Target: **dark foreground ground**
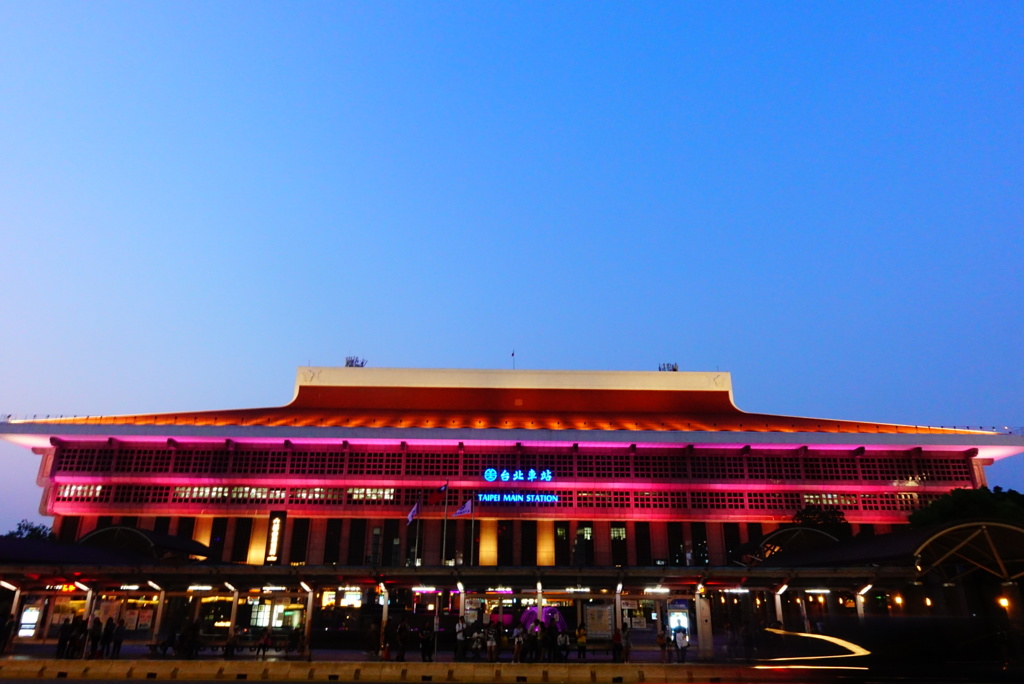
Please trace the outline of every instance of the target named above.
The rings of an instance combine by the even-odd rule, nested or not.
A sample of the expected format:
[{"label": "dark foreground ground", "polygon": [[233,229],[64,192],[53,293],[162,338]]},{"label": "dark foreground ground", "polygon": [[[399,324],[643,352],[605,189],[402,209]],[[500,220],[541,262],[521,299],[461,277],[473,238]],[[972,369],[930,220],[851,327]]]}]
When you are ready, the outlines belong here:
[{"label": "dark foreground ground", "polygon": [[511,654],[506,652],[500,662],[474,661],[455,663],[451,651],[437,653],[436,662],[422,662],[419,652],[407,654],[406,662],[385,662],[358,650],[316,650],[301,656],[272,650],[265,659],[246,649],[228,661],[222,654],[206,650],[190,661],[154,654],[144,644],[125,644],[119,660],[88,659],[58,660],[53,657],[55,647],[51,644],[17,644],[13,652],[0,657],[0,679],[7,681],[35,681],[57,679],[86,679],[90,681],[173,680],[222,682],[229,681],[306,681],[416,684],[714,684],[773,682],[808,683],[834,682],[856,684],[895,682],[1004,684],[1024,682],[1024,668],[997,662],[979,662],[962,659],[963,653],[892,654],[837,658],[822,653],[779,660],[754,659],[750,662],[724,659],[714,662],[661,663],[658,648],[636,648],[629,663],[614,663],[606,652],[590,653],[587,661],[578,663],[573,652],[568,663],[511,663]]}]

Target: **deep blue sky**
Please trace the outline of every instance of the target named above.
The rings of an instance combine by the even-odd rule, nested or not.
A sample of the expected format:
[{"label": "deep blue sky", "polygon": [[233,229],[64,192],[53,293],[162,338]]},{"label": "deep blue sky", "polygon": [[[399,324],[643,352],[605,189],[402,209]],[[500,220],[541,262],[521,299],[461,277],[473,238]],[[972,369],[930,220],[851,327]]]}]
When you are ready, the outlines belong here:
[{"label": "deep blue sky", "polygon": [[[288,402],[298,364],[341,365],[347,354],[366,356],[374,366],[507,368],[514,348],[519,368],[650,369],[671,360],[685,370],[731,370],[739,407],[758,412],[937,425],[1024,426],[1024,308],[1024,4],[1018,3],[492,3],[0,2],[0,414],[103,414],[276,405]],[[5,443],[0,532],[37,513],[36,456]],[[1023,455],[991,469],[992,483],[1024,490]]]}]

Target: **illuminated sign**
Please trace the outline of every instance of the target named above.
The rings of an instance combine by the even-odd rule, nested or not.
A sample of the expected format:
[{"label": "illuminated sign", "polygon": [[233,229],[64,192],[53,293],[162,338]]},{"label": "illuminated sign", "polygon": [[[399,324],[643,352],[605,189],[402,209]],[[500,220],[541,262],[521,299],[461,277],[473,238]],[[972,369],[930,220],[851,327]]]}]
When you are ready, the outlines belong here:
[{"label": "illuminated sign", "polygon": [[494,482],[498,481],[505,482],[551,482],[553,479],[553,472],[549,469],[537,470],[532,468],[525,470],[519,469],[511,471],[507,469],[499,470],[495,468],[487,468],[483,474],[485,481],[490,482]]},{"label": "illuminated sign", "polygon": [[[45,589],[62,592],[73,592],[78,590],[75,584],[58,584],[54,585],[47,585]],[[87,588],[82,590],[87,591]]]},{"label": "illuminated sign", "polygon": [[547,493],[531,493],[501,492],[499,493],[478,493],[477,500],[483,503],[557,503],[559,500],[559,495]]},{"label": "illuminated sign", "polygon": [[284,533],[284,529],[286,518],[286,512],[282,511],[272,511],[270,516],[264,564],[267,565],[276,565],[280,564],[280,550]]}]

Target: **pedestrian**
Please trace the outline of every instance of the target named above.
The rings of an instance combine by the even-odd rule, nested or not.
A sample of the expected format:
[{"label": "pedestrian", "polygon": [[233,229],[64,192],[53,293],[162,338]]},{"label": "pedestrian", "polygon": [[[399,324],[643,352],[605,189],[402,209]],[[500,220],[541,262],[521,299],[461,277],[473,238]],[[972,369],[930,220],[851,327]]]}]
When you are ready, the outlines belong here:
[{"label": "pedestrian", "polygon": [[537,619],[526,628],[526,658],[531,662],[538,662],[541,658],[541,621]]},{"label": "pedestrian", "polygon": [[689,646],[688,634],[685,628],[680,626],[675,629],[674,636],[674,642],[677,654],[677,659],[678,663],[684,663],[686,659],[686,652]]},{"label": "pedestrian", "polygon": [[15,616],[11,614],[0,625],[0,654],[6,653],[9,644],[11,643],[15,625]]},{"label": "pedestrian", "polygon": [[738,636],[736,630],[731,622],[726,622],[724,626],[725,638],[725,643],[724,654],[727,659],[734,659],[738,657]]},{"label": "pedestrian", "polygon": [[98,658],[104,627],[99,617],[95,617],[88,631],[89,649],[89,658]]},{"label": "pedestrian", "polygon": [[622,634],[619,629],[615,629],[612,638],[612,660],[614,663],[618,663],[622,662]]},{"label": "pedestrian", "polygon": [[663,664],[667,663],[667,645],[668,641],[664,629],[659,629],[656,638],[656,643],[660,651],[660,658],[659,662]]},{"label": "pedestrian", "polygon": [[83,656],[86,647],[87,639],[88,625],[87,621],[84,617],[76,615],[73,619],[71,625],[72,628],[71,639],[68,647],[67,658],[79,658]]},{"label": "pedestrian", "polygon": [[396,659],[396,662],[404,662],[407,649],[409,645],[410,637],[410,629],[406,618],[404,616],[398,625],[397,632],[398,651]]},{"label": "pedestrian", "polygon": [[122,644],[126,634],[126,621],[120,618],[113,632],[112,640],[111,657],[114,658],[119,658]]},{"label": "pedestrian", "polygon": [[563,631],[559,631],[556,638],[557,647],[559,658],[561,662],[567,662],[570,649],[570,640],[568,630]]},{"label": "pedestrian", "polygon": [[455,636],[456,640],[455,649],[455,661],[458,662],[465,660],[466,650],[466,626],[464,616],[460,616],[455,627]]},{"label": "pedestrian", "polygon": [[419,631],[421,658],[422,662],[433,662],[434,646],[434,635],[433,628],[428,620]]},{"label": "pedestrian", "polygon": [[474,661],[479,661],[485,648],[484,641],[484,636],[478,622],[478,625],[472,636],[472,644],[471,649]]},{"label": "pedestrian", "polygon": [[557,641],[559,632],[557,624],[553,622],[550,624],[544,623],[543,628],[542,657],[544,662],[555,662],[557,658],[556,653],[558,646]]},{"label": "pedestrian", "polygon": [[56,655],[58,659],[68,657],[68,652],[72,634],[72,628],[70,619],[64,618],[58,632],[57,651]]},{"label": "pedestrian", "polygon": [[631,658],[632,642],[631,627],[627,624],[623,626],[622,635],[623,658],[623,662],[630,662]]},{"label": "pedestrian", "polygon": [[105,658],[109,657],[112,649],[113,636],[116,626],[113,617],[108,617],[103,627],[101,638],[101,655]]},{"label": "pedestrian", "polygon": [[487,654],[489,662],[496,662],[498,658],[498,642],[500,635],[497,622],[492,620],[487,626],[485,635]]},{"label": "pedestrian", "polygon": [[578,627],[575,634],[577,646],[577,661],[586,661],[587,657],[587,631],[583,622],[581,622]]},{"label": "pedestrian", "polygon": [[517,624],[514,629],[512,634],[513,642],[513,654],[512,663],[522,663],[522,654],[524,646],[524,630],[522,624]]},{"label": "pedestrian", "polygon": [[256,654],[257,658],[263,657],[263,659],[266,659],[267,654],[272,642],[272,637],[270,628],[266,628],[263,632],[258,642],[257,641]]}]

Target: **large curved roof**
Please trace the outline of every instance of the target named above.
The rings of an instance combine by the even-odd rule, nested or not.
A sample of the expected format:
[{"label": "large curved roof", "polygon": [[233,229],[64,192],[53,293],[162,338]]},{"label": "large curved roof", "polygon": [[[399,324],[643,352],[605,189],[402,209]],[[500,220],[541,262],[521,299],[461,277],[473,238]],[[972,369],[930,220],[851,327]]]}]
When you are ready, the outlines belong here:
[{"label": "large curved roof", "polygon": [[333,368],[300,367],[293,401],[281,407],[45,419],[36,422],[99,425],[212,426],[275,426],[365,428],[433,428],[674,431],[803,432],[889,434],[991,434],[979,431],[871,422],[795,417],[743,412],[734,405],[729,373],[530,371]]}]

